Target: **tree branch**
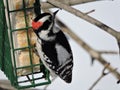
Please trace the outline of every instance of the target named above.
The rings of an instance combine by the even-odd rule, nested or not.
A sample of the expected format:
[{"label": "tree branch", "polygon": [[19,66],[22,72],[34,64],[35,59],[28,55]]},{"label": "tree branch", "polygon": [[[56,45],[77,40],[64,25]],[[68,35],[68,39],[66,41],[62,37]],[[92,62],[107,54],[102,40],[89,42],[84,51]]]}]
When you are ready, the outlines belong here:
[{"label": "tree branch", "polygon": [[[82,4],[96,1],[103,1],[101,0],[56,0],[62,3],[70,6],[73,5]],[[43,9],[54,8],[54,6],[50,4],[45,2],[41,2],[41,8]]]},{"label": "tree branch", "polygon": [[97,51],[101,54],[118,54],[120,52],[114,51]]},{"label": "tree branch", "polygon": [[[105,71],[110,64],[111,63],[109,63],[105,65],[103,71],[102,69],[102,74],[100,76],[92,85],[88,90],[92,90],[98,83],[101,79],[112,72],[111,70],[111,72],[107,72],[107,74]],[[114,69],[115,72],[117,69]]]},{"label": "tree branch", "polygon": [[60,2],[55,0],[47,0],[48,2],[56,6],[57,7],[61,8],[79,17],[83,19],[96,26],[108,33],[113,36],[119,41],[120,41],[120,33],[115,30],[112,28],[101,22],[90,16],[89,16],[86,14],[74,8]]}]

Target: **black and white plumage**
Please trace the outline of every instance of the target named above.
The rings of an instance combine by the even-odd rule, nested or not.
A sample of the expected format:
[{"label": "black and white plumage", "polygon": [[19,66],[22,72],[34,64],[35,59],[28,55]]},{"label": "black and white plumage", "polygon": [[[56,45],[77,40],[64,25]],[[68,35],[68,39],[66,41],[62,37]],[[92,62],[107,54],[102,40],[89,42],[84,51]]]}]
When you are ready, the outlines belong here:
[{"label": "black and white plumage", "polygon": [[71,49],[67,39],[62,31],[56,27],[55,28],[54,22],[55,16],[58,11],[57,11],[52,14],[48,13],[44,13],[39,15],[33,20],[32,25],[33,29],[36,34],[38,38],[37,40],[36,47],[38,53],[41,58],[42,61],[45,66],[50,72],[53,75],[57,75],[62,79],[68,83],[71,83],[72,79],[73,60],[73,57]]}]

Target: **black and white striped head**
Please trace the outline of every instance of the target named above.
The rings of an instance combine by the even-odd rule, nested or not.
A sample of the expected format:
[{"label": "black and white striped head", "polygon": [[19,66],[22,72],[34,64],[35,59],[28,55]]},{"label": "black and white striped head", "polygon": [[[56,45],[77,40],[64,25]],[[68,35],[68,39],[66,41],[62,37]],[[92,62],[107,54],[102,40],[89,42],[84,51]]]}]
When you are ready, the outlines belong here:
[{"label": "black and white striped head", "polygon": [[56,14],[59,10],[55,11],[53,14],[49,13],[43,13],[39,15],[35,18],[34,19],[32,22],[32,27],[35,32],[39,32],[43,30],[49,30],[51,26],[52,28],[54,24],[55,14],[56,16]]}]

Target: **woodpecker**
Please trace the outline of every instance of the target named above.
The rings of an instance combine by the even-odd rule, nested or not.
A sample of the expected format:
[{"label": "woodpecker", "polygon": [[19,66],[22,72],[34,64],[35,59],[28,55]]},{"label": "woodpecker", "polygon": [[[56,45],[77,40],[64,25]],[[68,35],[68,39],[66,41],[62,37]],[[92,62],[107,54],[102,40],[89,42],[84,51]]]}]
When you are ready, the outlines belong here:
[{"label": "woodpecker", "polygon": [[57,27],[55,25],[55,17],[57,13],[60,10],[55,11],[55,12],[51,14],[52,13],[44,13],[40,14],[36,17],[34,18],[32,22],[32,26],[33,30],[37,36],[36,49],[38,54],[41,58],[41,60],[45,66],[50,72],[52,76],[58,76],[67,83],[71,83],[72,79],[73,62],[73,56],[71,48],[67,39],[63,32]]}]

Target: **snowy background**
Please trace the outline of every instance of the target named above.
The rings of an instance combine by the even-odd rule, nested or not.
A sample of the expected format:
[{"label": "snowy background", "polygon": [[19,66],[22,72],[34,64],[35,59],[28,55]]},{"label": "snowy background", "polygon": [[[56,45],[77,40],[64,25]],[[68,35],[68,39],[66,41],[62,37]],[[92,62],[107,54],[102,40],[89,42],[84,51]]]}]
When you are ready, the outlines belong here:
[{"label": "snowy background", "polygon": [[[73,40],[70,37],[69,41],[73,50],[74,58],[73,78],[73,79],[71,84],[66,84],[65,82],[58,78],[48,87],[48,90],[88,90],[90,87],[94,82],[101,74],[101,72],[103,68],[103,66],[96,61],[95,62],[93,66],[91,66],[91,59],[88,53],[82,48]],[[72,29],[75,33],[92,47],[97,50],[111,50],[118,51],[118,47],[115,38],[93,25],[71,14],[63,10],[61,10],[57,15],[62,21]],[[102,22],[118,31],[120,31],[120,11],[119,13],[120,7],[120,0],[115,0],[113,1],[108,0],[104,1],[101,1],[95,2],[79,5],[73,7],[84,12],[87,12],[94,9],[96,11],[90,14],[89,15],[97,19]],[[97,84],[93,90],[120,90],[120,85],[115,83],[117,82],[117,80],[113,75],[109,74],[109,75],[105,77]],[[119,72],[120,70],[120,60],[119,55],[103,55],[103,57],[111,63],[111,65],[118,69]],[[0,79],[7,79],[5,75],[0,71]],[[42,87],[37,87],[38,90],[38,88],[42,89]]]}]

